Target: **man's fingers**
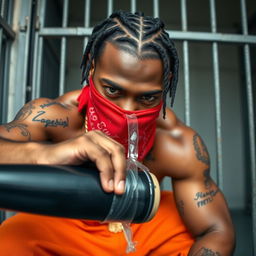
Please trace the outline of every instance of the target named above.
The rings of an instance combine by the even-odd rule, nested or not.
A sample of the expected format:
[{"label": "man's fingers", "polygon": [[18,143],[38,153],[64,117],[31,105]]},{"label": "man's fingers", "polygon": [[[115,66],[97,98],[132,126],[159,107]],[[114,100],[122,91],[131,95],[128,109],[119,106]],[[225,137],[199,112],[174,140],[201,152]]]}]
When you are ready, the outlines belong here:
[{"label": "man's fingers", "polygon": [[100,173],[100,178],[103,189],[107,192],[113,192],[114,190],[114,169],[111,160],[109,152],[105,150],[97,145],[93,145],[95,146],[90,150],[90,149],[87,151],[89,159],[95,163]]},{"label": "man's fingers", "polygon": [[101,173],[100,173],[103,188],[108,188],[107,192],[108,191],[113,191],[118,194],[124,193],[125,189],[126,165],[125,150],[123,146],[103,133],[99,131],[95,131],[92,136],[93,142],[99,146],[98,150],[102,150],[101,155],[103,155],[99,157],[94,156],[91,160],[95,162],[97,166]]}]

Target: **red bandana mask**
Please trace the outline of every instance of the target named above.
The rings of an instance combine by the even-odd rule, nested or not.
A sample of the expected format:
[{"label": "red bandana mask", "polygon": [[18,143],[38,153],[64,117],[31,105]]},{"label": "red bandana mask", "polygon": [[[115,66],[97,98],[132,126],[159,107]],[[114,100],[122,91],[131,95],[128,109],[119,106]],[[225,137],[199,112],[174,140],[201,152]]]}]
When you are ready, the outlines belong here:
[{"label": "red bandana mask", "polygon": [[136,115],[138,126],[139,137],[138,140],[138,159],[139,161],[143,160],[153,145],[154,141],[156,126],[156,120],[162,107],[162,103],[153,108],[148,109],[144,110],[134,111],[128,111],[121,108],[107,99],[98,92],[95,86],[91,77],[90,76],[89,82],[89,86],[85,86],[82,91],[82,92],[78,98],[79,103],[78,110],[80,113],[86,107],[86,115],[87,119],[88,131],[93,130],[100,130],[109,136],[117,141],[125,147],[127,154],[128,150],[128,134],[127,115]]}]

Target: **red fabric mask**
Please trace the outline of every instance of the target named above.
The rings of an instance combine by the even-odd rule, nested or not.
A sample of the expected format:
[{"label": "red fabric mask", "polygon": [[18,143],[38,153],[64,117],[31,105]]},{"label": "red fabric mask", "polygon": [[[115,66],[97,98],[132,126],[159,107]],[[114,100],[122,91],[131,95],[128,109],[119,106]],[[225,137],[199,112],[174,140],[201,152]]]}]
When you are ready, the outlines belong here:
[{"label": "red fabric mask", "polygon": [[90,76],[89,82],[89,86],[85,86],[82,91],[78,98],[79,103],[78,110],[80,112],[84,109],[86,109],[86,115],[87,119],[88,131],[93,130],[100,130],[109,136],[117,141],[125,147],[127,154],[128,150],[128,130],[127,119],[126,115],[135,114],[137,118],[138,124],[139,138],[138,143],[138,159],[139,161],[143,160],[151,148],[153,146],[156,128],[156,120],[159,115],[162,106],[162,102],[158,105],[156,107],[144,110],[132,111],[128,111],[121,108],[107,99],[98,92],[95,86],[91,77]]}]

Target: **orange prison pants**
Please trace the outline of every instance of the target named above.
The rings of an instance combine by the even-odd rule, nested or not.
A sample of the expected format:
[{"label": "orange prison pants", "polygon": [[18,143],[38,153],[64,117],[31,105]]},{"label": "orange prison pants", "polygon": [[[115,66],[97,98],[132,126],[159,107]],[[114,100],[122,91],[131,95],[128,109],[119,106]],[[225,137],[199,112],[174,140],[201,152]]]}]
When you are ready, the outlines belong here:
[{"label": "orange prison pants", "polygon": [[[108,229],[108,224],[101,224],[95,221],[91,221],[52,217],[30,214],[20,213],[4,221],[0,227],[0,255],[3,256],[102,256],[117,256],[126,255],[126,248],[127,244],[123,232],[117,233],[111,233]],[[172,192],[162,192],[160,207],[155,217],[149,222],[141,224],[132,224],[133,238],[137,243],[136,248],[136,252],[130,253],[127,256],[142,256],[146,255],[161,256],[183,256],[187,255],[190,248],[194,241],[184,225],[176,209]]]}]

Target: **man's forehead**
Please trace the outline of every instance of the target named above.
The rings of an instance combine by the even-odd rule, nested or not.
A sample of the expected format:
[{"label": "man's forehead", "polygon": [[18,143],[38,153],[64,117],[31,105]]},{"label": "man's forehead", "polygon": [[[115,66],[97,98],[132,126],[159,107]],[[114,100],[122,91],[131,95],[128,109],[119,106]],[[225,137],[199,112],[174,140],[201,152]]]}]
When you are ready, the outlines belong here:
[{"label": "man's forehead", "polygon": [[110,66],[114,66],[114,67],[126,72],[137,72],[141,70],[145,71],[143,72],[155,73],[155,71],[162,73],[163,72],[163,68],[162,61],[158,58],[156,56],[151,58],[150,59],[150,55],[148,58],[141,58],[136,55],[132,50],[130,51],[110,42],[106,42],[104,48],[101,53],[98,57],[96,62],[96,66],[97,65],[104,68],[106,67],[110,68]]}]

